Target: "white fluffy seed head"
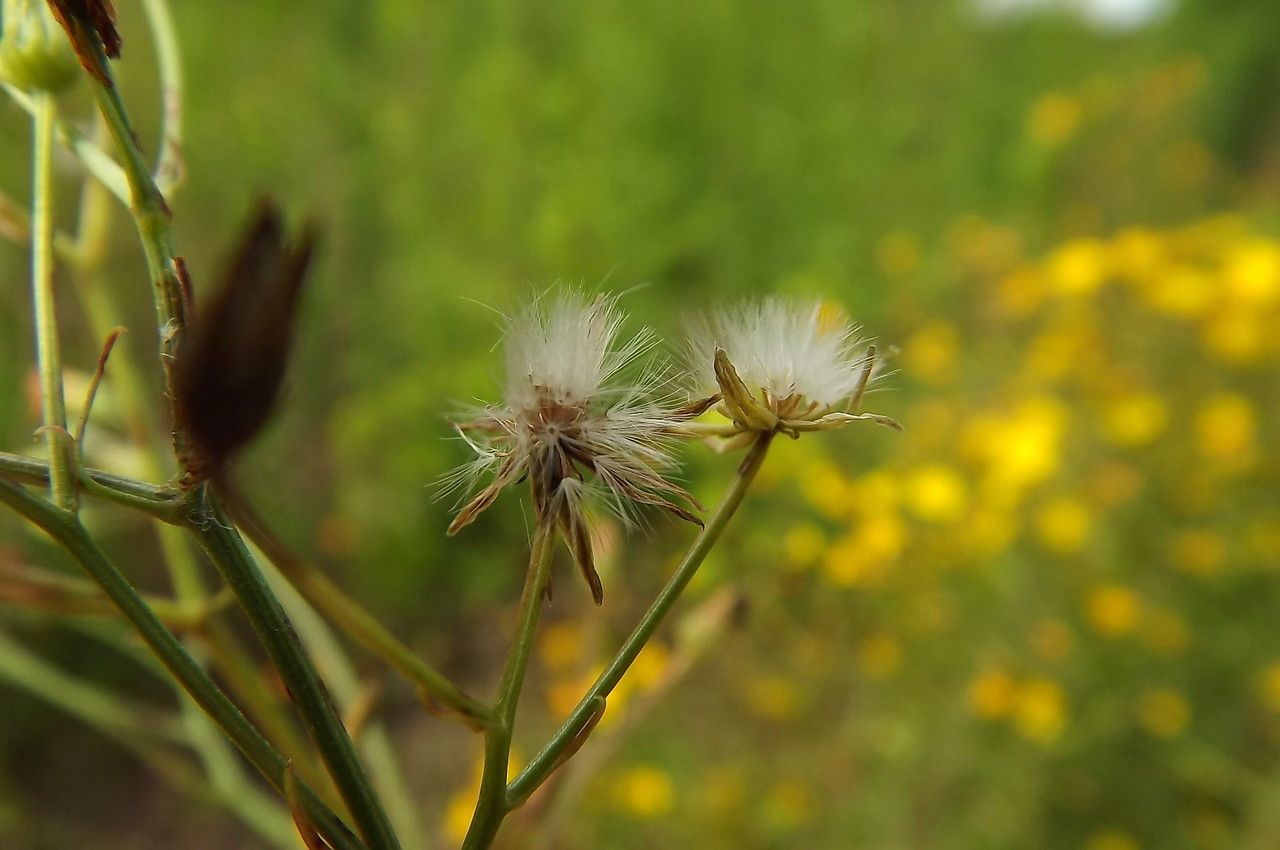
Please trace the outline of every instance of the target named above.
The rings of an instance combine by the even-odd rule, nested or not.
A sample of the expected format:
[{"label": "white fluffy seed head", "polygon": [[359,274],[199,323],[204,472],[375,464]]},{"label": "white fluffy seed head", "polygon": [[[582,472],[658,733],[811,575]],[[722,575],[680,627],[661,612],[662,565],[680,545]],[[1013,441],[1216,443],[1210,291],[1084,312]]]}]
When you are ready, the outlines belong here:
[{"label": "white fluffy seed head", "polygon": [[711,394],[717,389],[714,361],[716,348],[722,348],[748,389],[762,391],[775,402],[797,396],[820,409],[834,408],[856,391],[867,360],[867,348],[858,335],[858,329],[840,312],[817,302],[795,303],[773,298],[725,309],[693,324],[689,344],[690,368],[700,394]]},{"label": "white fluffy seed head", "polygon": [[676,396],[667,390],[662,368],[632,369],[638,357],[653,348],[654,336],[645,330],[619,343],[623,318],[612,295],[587,295],[573,289],[545,293],[506,321],[503,342],[506,374],[503,403],[476,411],[473,421],[459,425],[459,431],[477,455],[471,462],[444,479],[445,488],[479,492],[461,511],[451,528],[456,531],[489,505],[502,487],[526,478],[531,484],[540,520],[559,516],[579,523],[586,505],[605,510],[628,522],[637,517],[639,505],[653,505],[687,518],[691,515],[679,505],[692,501],[686,492],[665,478],[673,467],[673,428],[687,419]]}]

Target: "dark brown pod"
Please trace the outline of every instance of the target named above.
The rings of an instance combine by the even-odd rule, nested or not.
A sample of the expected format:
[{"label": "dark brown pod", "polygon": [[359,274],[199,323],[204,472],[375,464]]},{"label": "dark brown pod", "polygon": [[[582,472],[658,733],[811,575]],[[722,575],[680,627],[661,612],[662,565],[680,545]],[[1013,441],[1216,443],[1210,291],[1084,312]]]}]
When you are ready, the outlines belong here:
[{"label": "dark brown pod", "polygon": [[116,14],[110,0],[47,0],[52,13],[67,34],[81,65],[101,83],[108,86],[113,85],[109,75],[99,62],[98,51],[93,48],[95,43],[108,58],[118,58],[120,54],[121,39],[115,23]]},{"label": "dark brown pod", "polygon": [[184,450],[183,462],[189,482],[203,480],[222,471],[236,452],[245,446],[266,424],[277,402],[285,375],[299,295],[313,253],[313,232],[308,228],[294,245],[287,243],[279,211],[269,202],[261,202],[242,238],[216,292],[197,311],[196,319],[174,357],[174,410]]}]

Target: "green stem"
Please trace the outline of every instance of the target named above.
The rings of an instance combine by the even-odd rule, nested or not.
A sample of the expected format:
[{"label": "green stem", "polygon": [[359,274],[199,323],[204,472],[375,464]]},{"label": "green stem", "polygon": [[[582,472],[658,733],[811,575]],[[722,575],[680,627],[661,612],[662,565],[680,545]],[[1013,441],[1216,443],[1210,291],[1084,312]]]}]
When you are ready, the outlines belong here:
[{"label": "green stem", "polygon": [[480,727],[491,721],[491,709],[465,693],[400,641],[379,621],[310,562],[297,556],[266,523],[237,486],[228,482],[219,488],[228,510],[241,530],[307,601],[337,625],[354,640],[383,659],[433,700]]},{"label": "green stem", "polygon": [[493,719],[485,731],[485,749],[480,790],[475,812],[463,845],[463,850],[483,850],[491,846],[509,809],[506,803],[506,787],[515,714],[549,575],[554,545],[554,528],[545,522],[537,528],[531,547],[530,560],[520,604],[521,612],[516,634],[503,671]]},{"label": "green stem", "polygon": [[183,82],[180,53],[173,18],[166,0],[141,0],[151,33],[152,41],[155,49],[162,102],[160,136],[161,149],[154,171],[156,183],[165,195],[176,188],[183,176],[181,149],[182,143],[182,102]]},{"label": "green stem", "polygon": [[[144,512],[152,516],[170,523],[181,522],[182,504],[172,489],[125,477],[94,468],[83,468],[81,472],[81,481],[87,492]],[[43,460],[0,451],[0,479],[39,485],[48,485],[51,477],[50,465]]]},{"label": "green stem", "polygon": [[[268,558],[260,558],[265,575],[293,621],[302,640],[344,711],[365,692],[364,686],[339,639],[322,617],[277,569],[273,569]],[[357,744],[398,835],[406,847],[427,849],[429,845],[419,818],[419,806],[410,792],[397,756],[397,751],[383,723],[374,718],[357,737]]]},{"label": "green stem", "polygon": [[[168,670],[273,786],[283,794],[287,763],[223,693],[148,607],[127,579],[99,548],[76,516],[34,496],[16,484],[0,480],[0,499],[58,541],[101,586]],[[309,815],[337,850],[362,850],[363,845],[309,787],[303,785],[302,796]]]},{"label": "green stem", "polygon": [[239,600],[257,634],[276,667],[355,822],[371,850],[394,850],[399,846],[388,819],[358,759],[352,743],[325,686],[300,643],[292,624],[242,541],[207,486],[199,486],[190,493],[190,525],[205,550]]},{"label": "green stem", "polygon": [[600,708],[600,701],[606,699],[622,678],[675,603],[717,541],[740,504],[761,466],[773,436],[772,431],[759,435],[740,465],[736,478],[720,504],[683,559],[628,638],[546,745],[505,789],[508,808],[520,806],[571,753],[570,748],[579,743],[580,734]]},{"label": "green stem", "polygon": [[34,95],[34,137],[32,227],[32,283],[43,421],[50,462],[50,493],[55,504],[64,509],[74,511],[76,506],[76,484],[75,461],[68,433],[62,381],[61,352],[56,311],[53,272],[53,190],[52,179],[53,133],[56,117],[56,106],[52,95],[42,92]]}]

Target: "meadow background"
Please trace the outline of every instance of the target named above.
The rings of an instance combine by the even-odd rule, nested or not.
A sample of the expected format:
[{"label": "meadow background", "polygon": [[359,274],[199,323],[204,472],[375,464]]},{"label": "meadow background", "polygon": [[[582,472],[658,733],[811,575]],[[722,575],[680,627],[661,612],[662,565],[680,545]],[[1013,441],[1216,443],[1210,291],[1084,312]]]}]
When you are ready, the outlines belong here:
[{"label": "meadow background", "polygon": [[[187,70],[187,182],[173,199],[178,241],[200,285],[212,278],[254,198],[265,192],[324,225],[324,250],[308,294],[286,409],[239,466],[243,482],[283,532],[413,644],[482,694],[492,689],[518,593],[527,519],[510,496],[457,539],[444,538],[449,505],[433,499],[430,482],[466,456],[447,428],[448,412],[499,387],[494,312],[557,280],[630,292],[625,306],[676,341],[683,313],[766,292],[826,300],[899,354],[868,408],[902,420],[906,434],[856,427],[778,445],[758,488],[689,593],[680,622],[646,653],[569,785],[530,845],[551,848],[782,848],[1158,850],[1280,847],[1280,176],[1280,11],[1271,0],[1181,0],[1141,25],[1107,24],[1053,5],[993,16],[963,2],[561,2],[201,3],[173,2]],[[0,677],[0,846],[16,848],[258,847],[226,814],[177,795],[125,749]],[[556,724],[656,590],[691,533],[659,517],[648,534],[610,535],[602,610],[565,571],[538,647],[516,745],[526,756]],[[477,778],[479,739],[424,711],[405,686],[387,678],[379,711],[397,741],[434,846],[456,846]],[[0,243],[0,439],[7,450],[34,452],[26,248]],[[66,622],[0,606],[0,636],[104,687],[169,698],[148,671]],[[110,263],[136,353],[151,357],[150,298],[130,221],[116,216]],[[151,144],[157,95],[136,3],[121,0],[123,89]],[[100,508],[96,529],[142,585],[164,591],[154,542],[134,519]],[[18,199],[28,194],[26,116],[0,107],[0,187]],[[0,514],[0,557],[70,569],[42,538]],[[690,446],[686,471],[695,493],[714,502],[735,461]],[[92,463],[128,470],[132,448],[111,426],[109,382],[95,427]],[[70,364],[90,369],[98,347],[72,299],[64,310]],[[67,159],[61,185],[73,197],[76,169]],[[380,667],[357,651],[358,666],[373,679]]]}]

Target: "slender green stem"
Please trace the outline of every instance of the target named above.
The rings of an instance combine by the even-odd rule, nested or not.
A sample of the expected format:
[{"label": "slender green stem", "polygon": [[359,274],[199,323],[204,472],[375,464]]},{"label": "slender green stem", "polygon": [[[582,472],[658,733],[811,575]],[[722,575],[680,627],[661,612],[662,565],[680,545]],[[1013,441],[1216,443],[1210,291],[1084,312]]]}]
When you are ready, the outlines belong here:
[{"label": "slender green stem", "polygon": [[608,697],[671,609],[722,533],[739,506],[761,466],[773,436],[772,432],[760,434],[743,460],[729,490],[674,572],[630,635],[547,744],[505,789],[508,808],[520,806],[564,760],[569,748],[578,743],[581,732],[599,710],[599,701]]},{"label": "slender green stem", "polygon": [[162,192],[167,194],[177,187],[184,175],[181,150],[183,136],[182,117],[182,103],[183,81],[180,53],[172,15],[166,0],[141,0],[151,33],[152,41],[156,52],[157,68],[162,100],[160,136],[161,148],[154,171],[156,182]]},{"label": "slender green stem", "polygon": [[385,813],[357,757],[353,745],[324,684],[299,641],[292,624],[239,536],[206,485],[199,486],[190,493],[190,525],[209,557],[235,593],[279,673],[299,712],[358,828],[371,850],[395,850],[399,845]]},{"label": "slender green stem", "polygon": [[399,640],[369,612],[348,595],[313,564],[296,555],[263,519],[236,485],[227,482],[219,487],[227,509],[241,530],[267,557],[305,599],[357,642],[383,659],[435,702],[454,711],[474,725],[483,726],[490,721],[492,712],[488,707],[466,694]]},{"label": "slender green stem", "polygon": [[[325,620],[271,563],[267,557],[260,557],[263,571],[295,625],[302,640],[344,712],[367,690],[341,642]],[[382,722],[374,717],[357,737],[357,744],[398,836],[406,847],[427,850],[430,844],[421,825],[419,804],[414,800],[400,765],[396,748]]]},{"label": "slender green stem", "polygon": [[493,720],[485,731],[485,750],[480,791],[475,811],[462,850],[485,850],[491,846],[509,809],[506,803],[506,789],[512,734],[517,707],[549,576],[554,544],[554,528],[544,523],[537,528],[531,545],[530,560],[520,604],[521,613],[516,633],[503,671]]},{"label": "slender green stem", "polygon": [[[123,171],[115,160],[71,125],[59,122],[55,130],[57,140],[98,180],[123,203],[129,203],[129,187]],[[29,94],[7,83],[0,83],[0,87],[22,108],[30,114],[35,115],[35,95]]]},{"label": "slender green stem", "polygon": [[[81,472],[81,483],[87,492],[141,511],[171,524],[182,521],[183,508],[175,490],[92,468],[83,468]],[[0,451],[0,479],[39,485],[48,485],[51,477],[49,464],[43,460]]]},{"label": "slender green stem", "polygon": [[[0,499],[58,541],[98,583],[131,623],[162,663],[268,781],[282,794],[287,762],[230,701],[144,602],[127,579],[102,551],[75,516],[31,494],[18,485],[0,479]],[[301,793],[309,815],[337,850],[361,850],[363,845],[309,787],[304,786]]]},{"label": "slender green stem", "polygon": [[68,434],[62,379],[62,365],[53,276],[53,187],[52,183],[53,133],[56,117],[55,99],[51,94],[41,92],[34,95],[34,136],[32,226],[32,285],[44,432],[50,459],[50,494],[56,505],[67,510],[76,510],[76,479],[74,454]]}]

